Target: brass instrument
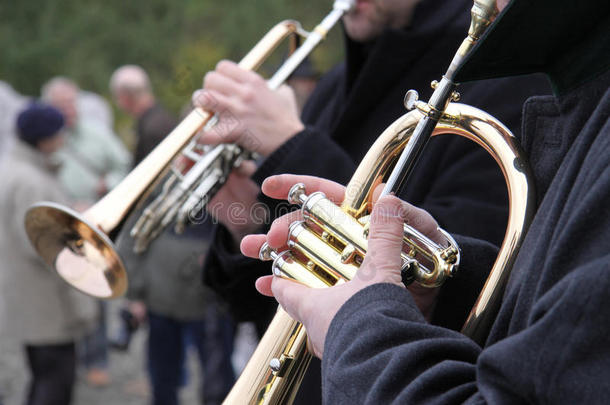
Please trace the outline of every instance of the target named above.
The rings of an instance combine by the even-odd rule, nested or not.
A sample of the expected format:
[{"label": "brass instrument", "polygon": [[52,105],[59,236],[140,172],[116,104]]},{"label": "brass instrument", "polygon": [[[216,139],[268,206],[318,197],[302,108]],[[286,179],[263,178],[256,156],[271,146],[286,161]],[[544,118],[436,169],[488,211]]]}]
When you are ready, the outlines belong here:
[{"label": "brass instrument", "polygon": [[[174,230],[178,233],[182,233],[189,222],[206,207],[209,202],[226,181],[232,169],[251,157],[251,152],[236,144],[223,144],[212,147],[203,147],[194,140],[182,151],[182,156],[188,161],[192,162],[192,167],[183,173],[173,167],[172,174],[164,183],[161,193],[145,208],[130,232],[130,236],[134,238],[134,253],[143,253],[150,243],[174,221]],[[306,32],[297,24],[294,33],[306,39],[302,45],[298,47],[267,82],[268,88],[275,90],[280,87],[299,65],[325,37],[327,33],[345,13],[353,7],[354,0],[336,0],[332,10],[312,32]],[[218,120],[214,117],[206,126],[208,129],[214,126]]]},{"label": "brass instrument", "polygon": [[[86,294],[101,298],[113,298],[123,295],[127,287],[127,278],[124,266],[108,235],[116,234],[126,217],[136,204],[165,172],[169,165],[206,125],[213,125],[215,118],[213,112],[195,108],[119,185],[96,204],[81,215],[66,207],[53,203],[37,203],[28,210],[25,219],[25,228],[33,247],[48,265],[52,267],[69,283]],[[307,39],[286,61],[268,83],[271,88],[278,88],[311,51],[325,37],[328,30],[347,12],[354,6],[354,0],[335,0],[332,10],[313,32],[307,34],[297,22],[289,20],[281,22],[272,28],[238,64],[242,69],[256,70],[283,40],[294,35],[304,35]],[[231,170],[244,152],[235,145],[219,145],[213,149],[218,152],[203,157],[204,163],[210,163],[207,170],[202,163],[194,166],[202,169],[201,177],[215,176],[213,180],[208,177],[206,184],[213,184],[217,189],[226,179],[228,173],[220,173],[215,169]],[[185,193],[190,196],[190,188]],[[177,203],[184,201],[178,198]]]},{"label": "brass instrument", "polygon": [[[294,185],[288,196],[290,202],[301,204],[304,221],[291,224],[288,243],[290,250],[277,253],[264,244],[259,255],[262,260],[273,260],[273,274],[295,280],[314,288],[321,288],[351,280],[366,253],[367,217],[371,208],[372,193],[376,186],[386,181],[385,193],[392,191],[405,179],[429,137],[448,133],[463,136],[477,143],[493,156],[504,174],[509,194],[509,219],[504,240],[486,283],[462,330],[475,341],[483,343],[497,311],[506,281],[534,212],[534,190],[530,170],[517,141],[508,129],[489,114],[470,106],[450,102],[459,100],[452,78],[466,55],[498,13],[495,0],[475,0],[469,33],[440,83],[432,82],[435,91],[428,103],[419,101],[415,92],[410,91],[405,98],[405,106],[411,111],[400,118],[384,131],[368,152],[349,183],[340,208],[319,192],[308,196],[301,185]],[[275,317],[225,403],[274,404],[291,402],[311,358],[306,346],[307,338],[303,325],[295,321],[280,307]],[[448,246],[440,246],[413,232],[405,226],[405,240],[408,252],[403,255],[403,265],[417,282],[425,286],[436,286],[455,271],[459,261],[459,252],[454,242],[447,236]],[[420,266],[421,257],[434,266]]]}]

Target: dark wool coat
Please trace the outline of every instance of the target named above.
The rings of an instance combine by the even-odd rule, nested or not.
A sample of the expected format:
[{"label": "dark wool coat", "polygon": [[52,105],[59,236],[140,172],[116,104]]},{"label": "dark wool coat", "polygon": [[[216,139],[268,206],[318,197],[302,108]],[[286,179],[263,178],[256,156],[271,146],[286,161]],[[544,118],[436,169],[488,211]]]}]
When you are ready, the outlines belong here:
[{"label": "dark wool coat", "polygon": [[[587,29],[574,46],[564,46],[560,54],[538,58],[547,61],[546,71],[553,80],[558,96],[533,98],[525,104],[523,144],[531,162],[538,190],[539,208],[515,264],[500,309],[486,344],[482,347],[454,331],[427,324],[406,290],[387,284],[379,284],[364,289],[345,303],[332,321],[327,337],[323,360],[323,392],[326,403],[403,403],[414,404],[449,403],[506,404],[525,403],[578,404],[607,403],[610,396],[610,343],[608,326],[610,322],[610,167],[610,37],[607,30],[610,17],[606,1],[582,2],[596,11],[595,18],[578,19],[578,3],[543,1],[538,5],[557,12],[554,29],[560,25],[563,12],[567,25],[549,35],[548,49],[571,30],[564,29],[574,21],[586,21]],[[476,272],[489,261],[473,261],[479,243],[473,239],[459,238],[465,257],[461,271]],[[462,298],[455,291],[450,295],[446,292],[440,306],[446,308]],[[515,1],[513,12],[529,13],[530,1]],[[605,52],[593,55],[585,43],[595,43]],[[513,73],[532,69],[516,64]],[[527,26],[521,17],[512,21]]]},{"label": "dark wool coat", "polygon": [[134,166],[140,163],[177,125],[176,118],[171,115],[162,105],[156,103],[143,113],[139,118],[137,122],[137,141],[134,154]]},{"label": "dark wool coat", "polygon": [[[358,164],[374,141],[393,121],[406,112],[403,106],[403,98],[406,91],[412,88],[420,92],[421,99],[427,100],[431,93],[430,82],[441,77],[467,30],[471,0],[427,0],[417,7],[412,28],[401,30],[387,30],[374,44],[364,45],[347,40],[347,59],[323,77],[306,106],[302,118],[307,128],[288,141],[264,161],[253,179],[260,183],[271,174],[289,173],[315,175],[345,183],[349,180]],[[402,197],[414,204],[424,207],[436,217],[442,227],[451,231],[500,243],[503,236],[506,220],[506,194],[504,180],[495,163],[483,150],[471,142],[456,136],[442,136],[432,139],[419,167],[415,171]],[[270,264],[243,257],[225,228],[220,227],[204,273],[204,279],[230,303],[238,319],[252,319],[265,312],[264,307],[275,309],[275,301],[256,292],[253,285],[255,278],[270,273]],[[525,77],[490,81],[462,86],[463,102],[483,107],[501,120],[515,132],[519,130],[522,104],[529,95],[548,93],[548,85],[543,78]],[[278,201],[260,197],[275,212]]]}]

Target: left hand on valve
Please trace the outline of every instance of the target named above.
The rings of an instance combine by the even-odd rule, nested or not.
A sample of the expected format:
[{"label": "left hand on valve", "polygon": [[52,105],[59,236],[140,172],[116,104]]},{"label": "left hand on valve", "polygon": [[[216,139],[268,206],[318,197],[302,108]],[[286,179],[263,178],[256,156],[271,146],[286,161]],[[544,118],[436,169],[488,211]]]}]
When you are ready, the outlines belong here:
[{"label": "left hand on valve", "polygon": [[[273,276],[260,277],[256,283],[256,288],[264,295],[274,296],[282,306],[292,317],[305,325],[312,350],[317,357],[322,357],[325,339],[330,323],[341,306],[352,296],[363,288],[378,283],[390,283],[403,287],[400,274],[401,260],[400,256],[403,246],[403,226],[405,222],[417,225],[418,230],[434,240],[444,240],[437,228],[437,222],[425,211],[415,207],[393,196],[385,196],[377,200],[371,213],[368,252],[354,279],[343,284],[323,289],[312,289],[298,283]],[[323,191],[329,199],[339,204],[342,200],[345,190],[343,186],[330,181],[308,176],[282,175],[268,178],[263,184],[262,191],[267,195],[274,198],[286,198],[290,187],[296,183],[304,183],[308,193]],[[249,235],[242,240],[241,250],[244,255],[256,258],[263,243],[268,242],[271,247],[279,251],[285,250],[289,227],[292,222],[302,219],[299,211],[288,214],[275,220],[267,235]],[[425,316],[430,316],[438,291],[418,286],[410,286],[409,288],[418,306]]]}]

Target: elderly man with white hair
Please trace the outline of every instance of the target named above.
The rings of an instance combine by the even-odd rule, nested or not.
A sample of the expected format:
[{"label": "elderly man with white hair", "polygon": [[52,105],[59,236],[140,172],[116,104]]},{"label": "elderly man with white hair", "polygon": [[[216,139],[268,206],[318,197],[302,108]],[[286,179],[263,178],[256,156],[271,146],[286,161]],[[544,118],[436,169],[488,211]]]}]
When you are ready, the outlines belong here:
[{"label": "elderly man with white hair", "polygon": [[134,156],[134,164],[138,163],[159,143],[171,132],[177,123],[176,119],[159,104],[154,96],[148,75],[142,68],[136,65],[124,65],[116,70],[113,74],[110,81],[110,88],[116,103],[118,107],[137,120],[137,141]]},{"label": "elderly man with white hair", "polygon": [[93,120],[88,120],[79,114],[77,108],[78,87],[72,80],[62,77],[55,77],[45,84],[42,89],[42,98],[49,104],[59,109],[65,117],[67,134],[66,145],[59,153],[59,157],[62,162],[60,173],[60,179],[72,198],[87,204],[93,203],[116,185],[128,172],[131,162],[130,154],[117,136],[104,126]]}]

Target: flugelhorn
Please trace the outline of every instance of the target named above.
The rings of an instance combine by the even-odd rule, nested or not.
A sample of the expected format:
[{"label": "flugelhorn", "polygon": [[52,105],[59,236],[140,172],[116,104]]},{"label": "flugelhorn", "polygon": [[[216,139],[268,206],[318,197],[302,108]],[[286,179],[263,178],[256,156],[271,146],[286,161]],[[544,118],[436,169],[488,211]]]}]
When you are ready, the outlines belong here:
[{"label": "flugelhorn", "polygon": [[[486,283],[461,332],[482,344],[496,314],[505,284],[534,212],[535,202],[532,177],[526,160],[516,139],[508,129],[492,116],[474,107],[456,103],[459,98],[453,78],[457,70],[487,27],[495,18],[498,12],[495,0],[475,0],[472,10],[472,23],[468,34],[440,83],[433,82],[434,93],[428,103],[419,101],[415,92],[408,92],[404,104],[411,111],[398,119],[384,131],[368,152],[348,184],[342,206],[337,206],[321,193],[308,194],[297,184],[290,192],[289,201],[301,205],[304,221],[295,223],[290,228],[289,251],[276,252],[263,244],[260,254],[262,260],[273,259],[272,274],[292,279],[314,288],[321,288],[350,280],[362,261],[361,249],[355,245],[367,237],[367,217],[371,210],[373,189],[381,183],[386,182],[385,192],[394,191],[406,177],[430,136],[441,134],[454,134],[468,138],[483,147],[496,161],[504,174],[509,196],[509,219],[504,240]],[[306,330],[279,307],[277,313],[251,359],[224,403],[270,404],[289,403],[294,397],[311,357],[307,349]],[[448,238],[447,246],[428,245],[432,249],[423,258],[430,263],[430,257],[440,257],[438,270],[414,267],[415,274],[420,273],[423,286],[436,286],[438,280],[429,276],[442,274],[448,269],[454,272],[458,257],[452,240]],[[403,253],[403,261],[418,261],[422,255],[420,248],[429,244],[426,240],[411,239],[405,228],[406,260]]]},{"label": "flugelhorn", "polygon": [[[82,215],[56,203],[37,203],[28,210],[25,219],[26,232],[34,248],[46,263],[57,271],[62,278],[82,292],[100,298],[113,298],[123,295],[127,287],[127,277],[123,263],[112,243],[110,236],[116,234],[124,220],[136,204],[161,177],[175,157],[192,141],[200,130],[215,121],[214,112],[195,108],[120,184]],[[256,70],[283,40],[294,35],[306,36],[303,44],[296,49],[268,82],[271,88],[278,88],[322,39],[335,23],[354,6],[354,0],[335,0],[332,10],[311,33],[304,32],[299,23],[290,20],[281,22],[272,28],[238,64],[242,69]],[[243,151],[235,145],[220,145],[213,150],[221,152],[207,157],[213,170],[221,167],[225,170],[231,170]],[[228,173],[219,174],[204,168],[201,173],[205,182],[206,175],[215,176],[213,182],[216,188],[226,179]],[[194,164],[198,169],[203,165]]]}]

